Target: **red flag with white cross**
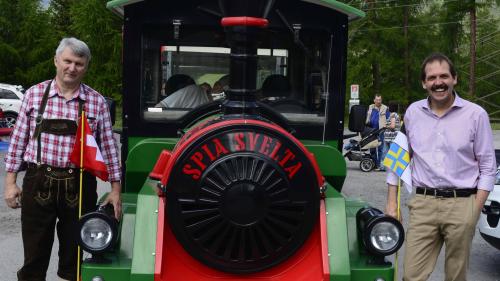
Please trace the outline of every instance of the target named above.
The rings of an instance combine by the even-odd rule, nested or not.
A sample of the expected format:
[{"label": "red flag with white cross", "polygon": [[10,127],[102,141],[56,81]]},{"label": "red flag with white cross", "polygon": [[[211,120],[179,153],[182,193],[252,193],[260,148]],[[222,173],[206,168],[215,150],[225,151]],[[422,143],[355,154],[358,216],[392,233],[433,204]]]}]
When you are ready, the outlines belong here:
[{"label": "red flag with white cross", "polygon": [[[70,156],[70,161],[78,167],[82,167],[81,163],[83,163],[83,169],[104,181],[108,181],[109,175],[107,168],[99,148],[88,123],[85,117],[82,122],[79,122],[75,143],[72,152]],[[83,132],[84,138],[82,138],[82,124],[83,122]],[[83,162],[81,157],[83,154]],[[83,146],[81,141],[83,140]],[[83,153],[81,152],[83,147]]]}]

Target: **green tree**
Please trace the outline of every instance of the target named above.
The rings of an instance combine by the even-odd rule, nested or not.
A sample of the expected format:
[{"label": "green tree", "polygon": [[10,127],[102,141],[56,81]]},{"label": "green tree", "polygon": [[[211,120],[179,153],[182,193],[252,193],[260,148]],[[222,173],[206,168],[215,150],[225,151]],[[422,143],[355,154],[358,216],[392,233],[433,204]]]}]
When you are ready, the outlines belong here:
[{"label": "green tree", "polygon": [[[476,94],[471,98],[486,109],[489,113],[491,118],[498,120],[500,117],[500,51],[497,46],[500,46],[500,19],[497,15],[492,13],[493,10],[486,7],[480,7],[477,11],[477,18],[480,19],[477,23],[477,38],[476,45],[477,53],[475,78]],[[468,82],[469,75],[467,71],[470,67],[469,62],[459,66],[459,73],[463,78],[460,83]]]},{"label": "green tree", "polygon": [[[366,17],[350,24],[348,59],[348,70],[347,83],[361,84],[361,103],[366,104],[371,103],[374,94],[379,93],[383,95],[385,101],[393,100],[406,105],[425,96],[420,84],[420,63],[429,53],[438,51],[447,54],[455,63],[459,72],[460,83],[457,87],[459,93],[467,98],[470,91],[469,75],[471,71],[476,73],[477,93],[491,93],[496,91],[500,93],[500,73],[498,60],[500,56],[500,52],[496,52],[500,35],[498,20],[498,15],[494,16],[495,6],[500,0],[488,0],[477,2],[472,0],[460,1],[443,1],[421,0],[417,1],[399,0],[388,1],[366,0],[348,1],[351,5],[366,12]],[[476,43],[473,32],[474,15],[478,24]],[[471,67],[475,54],[477,54],[477,68]]]},{"label": "green tree", "polygon": [[376,1],[358,1],[352,5],[364,10],[368,14],[365,18],[351,24],[349,37],[348,84],[353,83],[361,85],[361,95],[362,103],[366,104],[371,103],[375,94],[382,94],[385,101],[395,101],[403,105],[407,104],[413,97],[419,84],[414,82],[418,69],[415,65],[421,56],[422,49],[428,49],[427,43],[419,39],[425,37],[422,31],[410,27],[421,24],[421,8],[413,2],[408,5],[409,1],[389,2],[385,1],[383,5]]},{"label": "green tree", "polygon": [[61,37],[71,35],[70,27],[71,27],[72,20],[70,10],[71,12],[71,6],[77,1],[73,0],[51,0],[49,10],[51,14],[51,23],[55,30],[59,33]]},{"label": "green tree", "polygon": [[0,68],[5,70],[0,72],[0,80],[7,83],[20,84],[27,86],[35,83],[42,79],[46,79],[52,75],[49,65],[52,61],[52,54],[54,38],[50,24],[47,20],[50,16],[45,10],[41,9],[40,4],[38,0],[0,0],[0,41],[1,49],[6,52],[2,54],[3,59],[0,62]]},{"label": "green tree", "polygon": [[113,97],[116,101],[121,101],[121,78],[122,74],[121,59],[121,20],[105,8],[107,0],[88,0],[86,1],[75,1],[71,7],[70,15],[72,20],[70,30],[79,38],[88,44],[92,53],[92,58],[89,70],[85,79],[88,84],[106,96]]},{"label": "green tree", "polygon": [[5,81],[13,83],[18,84],[17,76],[22,72],[19,66],[22,60],[19,54],[15,48],[8,44],[0,41],[0,81]]}]

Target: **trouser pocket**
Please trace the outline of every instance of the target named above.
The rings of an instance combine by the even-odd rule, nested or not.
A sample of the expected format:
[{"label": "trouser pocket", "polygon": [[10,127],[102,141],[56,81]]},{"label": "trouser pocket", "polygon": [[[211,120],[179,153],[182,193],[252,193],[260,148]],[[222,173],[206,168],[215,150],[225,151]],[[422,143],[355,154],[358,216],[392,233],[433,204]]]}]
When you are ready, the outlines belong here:
[{"label": "trouser pocket", "polygon": [[55,198],[53,197],[55,196],[53,188],[53,184],[55,179],[42,173],[38,173],[37,178],[33,182],[34,186],[34,199],[38,204],[42,206],[46,206],[54,202]]},{"label": "trouser pocket", "polygon": [[76,184],[76,178],[74,177],[71,177],[64,179],[65,193],[65,201],[66,205],[70,208],[75,208],[78,204],[79,199],[79,195],[78,188]]}]

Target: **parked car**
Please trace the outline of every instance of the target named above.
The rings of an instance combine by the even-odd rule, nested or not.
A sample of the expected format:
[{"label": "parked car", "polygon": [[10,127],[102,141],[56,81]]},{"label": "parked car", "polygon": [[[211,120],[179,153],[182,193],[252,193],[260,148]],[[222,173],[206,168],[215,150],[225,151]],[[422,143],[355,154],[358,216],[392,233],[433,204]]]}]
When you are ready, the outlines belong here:
[{"label": "parked car", "polygon": [[8,123],[6,120],[5,115],[2,109],[0,107],[0,137],[7,136],[9,136],[13,128],[12,127],[8,127]]},{"label": "parked car", "polygon": [[[499,223],[500,219],[500,165],[497,170],[496,177],[495,185],[493,190],[486,201],[479,219],[479,231],[482,237],[491,245],[496,248],[500,250],[500,227]],[[500,163],[500,150],[496,150],[497,163]]]},{"label": "parked car", "polygon": [[24,90],[22,86],[0,83],[0,107],[3,111],[5,119],[9,128],[13,127],[16,121],[21,105],[23,97]]},{"label": "parked car", "polygon": [[7,125],[5,118],[5,115],[2,109],[0,107],[0,128],[4,128],[8,126]]}]

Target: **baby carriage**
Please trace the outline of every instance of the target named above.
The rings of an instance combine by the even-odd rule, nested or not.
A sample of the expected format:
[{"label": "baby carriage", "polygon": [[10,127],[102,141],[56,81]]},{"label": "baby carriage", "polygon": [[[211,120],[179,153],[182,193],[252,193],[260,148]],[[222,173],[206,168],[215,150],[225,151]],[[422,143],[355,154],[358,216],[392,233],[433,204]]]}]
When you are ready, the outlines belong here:
[{"label": "baby carriage", "polygon": [[[351,138],[346,146],[344,147],[345,151],[344,156],[350,161],[360,161],[360,169],[365,172],[369,172],[375,168],[375,163],[371,157],[369,152],[370,148],[374,148],[379,147],[380,143],[378,139],[379,134],[386,130],[386,128],[374,129],[367,127],[365,131],[361,133],[361,138],[362,139],[358,140]],[[353,137],[359,134],[354,134],[352,135],[346,135],[347,138]]]}]

